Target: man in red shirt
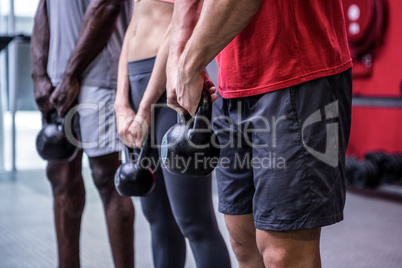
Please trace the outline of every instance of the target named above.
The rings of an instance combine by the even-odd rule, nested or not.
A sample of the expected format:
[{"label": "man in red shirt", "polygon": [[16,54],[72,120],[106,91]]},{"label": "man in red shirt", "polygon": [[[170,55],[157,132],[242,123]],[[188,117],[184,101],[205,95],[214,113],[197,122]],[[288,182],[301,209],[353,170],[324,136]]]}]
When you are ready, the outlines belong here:
[{"label": "man in red shirt", "polygon": [[256,0],[225,0],[221,1],[177,0],[172,21],[171,44],[167,69],[167,84],[168,104],[179,112],[195,115],[204,83],[215,90],[203,70],[212,59],[217,58],[219,69],[219,96],[212,94],[214,102],[212,124],[220,140],[221,160],[216,172],[219,196],[219,211],[224,213],[233,249],[241,267],[321,267],[319,244],[321,227],[342,221],[345,200],[344,161],[350,130],[351,96],[351,60],[348,48],[341,0],[320,1],[306,0],[278,1]]}]

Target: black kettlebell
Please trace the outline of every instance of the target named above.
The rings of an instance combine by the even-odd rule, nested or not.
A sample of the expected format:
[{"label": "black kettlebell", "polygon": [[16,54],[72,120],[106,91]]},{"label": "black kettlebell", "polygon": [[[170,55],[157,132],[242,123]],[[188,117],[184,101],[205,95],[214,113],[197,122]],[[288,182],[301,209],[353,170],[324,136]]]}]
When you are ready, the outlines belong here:
[{"label": "black kettlebell", "polygon": [[122,164],[118,169],[115,174],[115,179],[114,181],[117,192],[122,196],[145,196],[149,194],[153,189],[155,185],[155,176],[150,166],[151,163],[149,158],[150,150],[150,139],[149,136],[144,143],[136,161],[133,160],[134,152],[133,148],[125,147],[126,159],[126,163]]},{"label": "black kettlebell", "polygon": [[398,181],[402,176],[402,155],[400,154],[387,154],[385,158],[383,163],[384,173],[384,179],[389,183],[393,183]]},{"label": "black kettlebell", "polygon": [[53,161],[71,161],[76,155],[79,149],[68,140],[64,130],[65,119],[58,116],[57,112],[52,112],[46,119],[45,117],[45,122],[42,128],[38,134],[36,140],[36,148],[38,153],[44,160]]},{"label": "black kettlebell", "polygon": [[363,160],[365,161],[358,162],[354,171],[354,175],[352,184],[357,187],[360,188],[374,188],[378,186],[381,182],[381,178],[379,175],[379,171],[378,166],[374,163],[368,160]]},{"label": "black kettlebell", "polygon": [[189,114],[182,116],[181,121],[170,128],[164,135],[162,143],[161,154],[164,167],[171,173],[177,175],[183,175],[195,177],[201,177],[209,175],[214,169],[218,163],[220,153],[219,142],[215,134],[211,128],[212,106],[211,96],[207,88],[204,87],[194,120]]},{"label": "black kettlebell", "polygon": [[353,184],[353,180],[355,171],[357,166],[359,162],[358,161],[355,157],[346,157],[345,162],[345,173],[346,185],[350,185]]}]

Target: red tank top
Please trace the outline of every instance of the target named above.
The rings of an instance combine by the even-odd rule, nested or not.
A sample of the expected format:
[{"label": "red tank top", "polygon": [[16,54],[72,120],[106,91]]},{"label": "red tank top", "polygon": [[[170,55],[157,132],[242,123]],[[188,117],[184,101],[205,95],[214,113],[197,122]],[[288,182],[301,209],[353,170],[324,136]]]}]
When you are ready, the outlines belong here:
[{"label": "red tank top", "polygon": [[327,0],[323,1],[311,0],[298,0],[274,1],[262,0],[259,10],[247,27],[232,40],[221,52],[217,57],[217,61],[219,68],[219,92],[223,98],[236,98],[256,95],[288,87],[322,77],[339,73],[352,67],[347,40],[343,11],[341,0]]}]

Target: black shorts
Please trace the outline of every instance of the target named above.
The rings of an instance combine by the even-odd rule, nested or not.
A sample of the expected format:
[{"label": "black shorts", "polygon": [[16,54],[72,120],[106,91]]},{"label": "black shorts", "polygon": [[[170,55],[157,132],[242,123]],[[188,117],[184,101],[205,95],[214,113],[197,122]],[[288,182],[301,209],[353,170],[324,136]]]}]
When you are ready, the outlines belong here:
[{"label": "black shorts", "polygon": [[231,215],[253,214],[256,228],[264,230],[295,230],[315,228],[335,223],[342,220],[345,200],[344,166],[345,156],[350,131],[352,90],[351,69],[343,73],[310,81],[299,85],[255,96],[235,99],[224,99],[220,97],[213,103],[213,128],[219,138],[221,149],[220,162],[216,171],[219,196],[219,212]]}]

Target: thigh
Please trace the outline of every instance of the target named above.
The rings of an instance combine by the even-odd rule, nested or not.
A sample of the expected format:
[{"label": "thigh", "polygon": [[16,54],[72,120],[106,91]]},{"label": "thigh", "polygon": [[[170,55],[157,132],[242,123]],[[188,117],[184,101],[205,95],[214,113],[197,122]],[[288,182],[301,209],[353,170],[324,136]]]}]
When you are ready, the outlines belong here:
[{"label": "thigh", "polygon": [[254,220],[252,214],[246,214],[244,215],[225,215],[225,222],[230,235],[230,239],[231,241],[232,247],[240,246],[244,247],[248,247],[250,249],[255,248],[256,244],[256,230],[254,226]]},{"label": "thigh", "polygon": [[[158,120],[164,122],[163,128],[166,128],[175,123],[168,117],[166,117],[166,113],[175,114],[175,112],[168,108],[164,108],[169,109],[164,112],[159,114],[159,109],[155,109],[153,119],[154,120],[151,124],[150,137],[152,137],[151,144],[152,148],[150,152],[149,158],[151,161],[151,168],[154,172],[155,176],[155,187],[149,195],[141,198],[141,203],[143,211],[148,220],[152,224],[156,224],[161,227],[166,228],[172,228],[173,225],[177,228],[176,222],[173,216],[172,209],[172,203],[168,195],[166,178],[161,166],[160,153],[160,143],[157,142],[162,134],[156,135],[154,132],[158,125]],[[160,114],[164,116],[159,117]]]},{"label": "thigh", "polygon": [[119,157],[119,153],[115,152],[117,153],[112,153],[104,155],[97,157],[89,157],[89,162],[94,182],[98,189],[114,189],[114,177],[117,170],[121,163]]},{"label": "thigh", "polygon": [[[343,211],[345,196],[343,164],[346,147],[345,136],[349,131],[349,120],[340,118],[338,113],[351,103],[348,98],[338,97],[337,91],[349,92],[347,73],[337,75],[318,79],[289,88],[261,95],[258,101],[265,105],[254,105],[259,108],[258,112],[265,114],[265,118],[272,118],[270,124],[270,132],[261,135],[257,132],[253,132],[253,142],[269,144],[264,148],[253,147],[253,158],[258,159],[258,165],[253,167],[256,192],[253,201],[253,211],[255,219],[256,228],[264,230],[282,231],[289,230],[312,229],[335,223],[343,219]],[[257,121],[252,124],[258,126]]]},{"label": "thigh", "polygon": [[239,125],[241,121],[241,111],[244,103],[236,100],[232,101],[223,99],[219,96],[213,105],[212,127],[217,135],[220,145],[220,161],[216,169],[216,175],[219,198],[218,210],[222,213],[229,215],[240,215],[252,213],[252,201],[255,189],[253,178],[253,171],[250,166],[250,160],[252,156],[252,149],[245,140]]},{"label": "thigh", "polygon": [[257,230],[256,232],[257,246],[263,257],[266,267],[276,266],[281,267],[321,267],[320,252],[319,248],[320,244],[320,240],[321,228],[313,228],[315,229],[310,229],[290,231],[273,231]]},{"label": "thigh", "polygon": [[96,157],[120,151],[121,149],[121,144],[117,134],[116,122],[114,110],[115,93],[115,89],[106,88],[102,88],[94,86],[82,86],[79,97],[79,118],[82,146],[86,154],[90,157]]},{"label": "thigh", "polygon": [[[154,172],[155,176],[155,187],[151,193],[145,197],[141,197],[141,205],[144,213],[147,219],[150,223],[162,228],[169,228],[175,224],[175,222],[172,214],[170,201],[167,194],[165,180],[161,167],[161,163],[159,155],[160,149],[155,142],[155,129],[158,122],[157,120],[169,123],[164,127],[166,128],[175,123],[171,120],[166,122],[167,117],[161,112],[162,117],[159,119],[159,109],[155,107],[152,111],[150,134],[151,140],[151,148],[150,155],[148,156],[151,161],[151,168]],[[135,112],[137,111],[151,76],[155,60],[155,57],[133,61],[128,63],[130,84],[130,100],[131,106]],[[137,156],[140,150],[136,149],[135,148]],[[166,108],[171,113],[175,112],[170,109]],[[163,102],[163,97],[162,97],[159,102]]]},{"label": "thigh", "polygon": [[160,159],[162,139],[164,135],[170,127],[177,123],[177,113],[172,109],[166,106],[166,99],[161,98],[160,105],[155,106],[153,113],[153,119],[151,133],[154,138],[154,146],[158,152],[158,160],[159,164],[158,169],[162,172],[165,183],[170,204],[174,215],[179,224],[182,229],[192,225],[195,226],[211,226],[215,221],[212,200],[211,175],[200,178],[174,175],[168,172],[161,164],[161,157]]},{"label": "thigh", "polygon": [[170,202],[167,194],[165,182],[162,171],[160,170],[155,170],[155,187],[149,195],[140,198],[143,212],[149,222],[152,224],[159,222],[162,226],[165,222],[174,221],[172,215]]},{"label": "thigh", "polygon": [[67,192],[75,187],[76,187],[77,183],[82,183],[82,177],[81,173],[82,163],[82,150],[79,150],[76,156],[70,161],[50,161],[47,163],[46,172],[48,178],[52,185],[53,189],[56,194],[59,193]]}]

